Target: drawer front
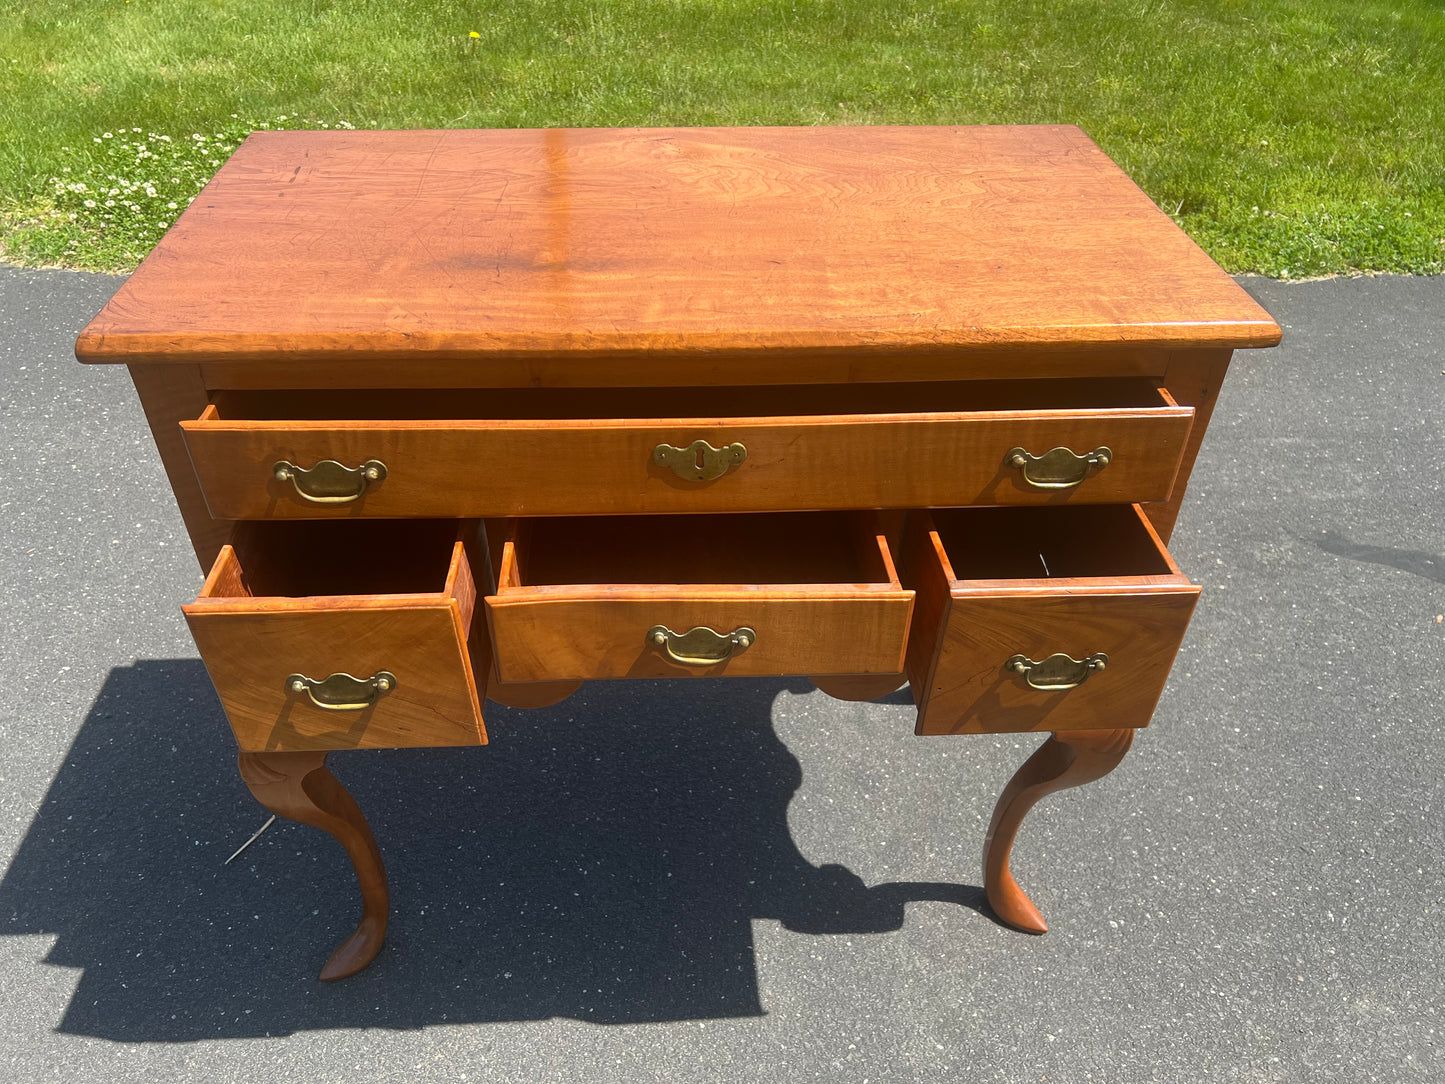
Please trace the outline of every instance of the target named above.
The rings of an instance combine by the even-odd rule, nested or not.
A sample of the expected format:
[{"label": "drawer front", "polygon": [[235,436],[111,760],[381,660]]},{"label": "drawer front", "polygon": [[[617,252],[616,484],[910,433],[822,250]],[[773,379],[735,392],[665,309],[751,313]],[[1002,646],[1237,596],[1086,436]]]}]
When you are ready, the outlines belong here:
[{"label": "drawer front", "polygon": [[[235,550],[225,546],[199,599],[182,609],[242,751],[478,745],[486,739],[466,638],[477,595],[459,543],[454,558],[466,572],[449,577],[448,590],[440,594],[281,598],[249,597],[242,587]],[[356,684],[342,677],[320,686],[334,674],[360,679]]]},{"label": "drawer front", "polygon": [[[743,511],[1153,501],[1169,498],[1192,422],[1193,409],[1165,405],[1114,409],[1003,411],[946,414],[818,416],[694,421],[317,422],[221,420],[211,408],[201,420],[182,424],[186,441],[212,516],[224,519],[348,517],[506,516]],[[1108,464],[1080,467],[1079,484],[1061,487],[1011,462],[1016,449],[1038,457],[1062,447],[1083,456],[1107,447]],[[304,483],[276,475],[276,464],[285,462],[308,471],[327,459],[358,473],[350,491],[303,495]],[[384,464],[384,477],[363,482],[358,469],[369,463]],[[699,441],[721,452],[714,458]]]},{"label": "drawer front", "polygon": [[[905,542],[904,582],[918,590],[918,608],[909,648],[908,671],[919,710],[918,734],[949,734],[1147,727],[1161,694],[1200,592],[1178,572],[1077,578],[1061,581],[956,580],[937,535],[926,529],[927,517],[918,517]],[[1053,673],[1045,664],[1055,655]],[[1160,555],[1173,566],[1160,545]]]},{"label": "drawer front", "polygon": [[901,674],[914,594],[898,582],[882,518],[874,513],[819,512],[760,515],[591,517],[510,521],[489,526],[497,573],[497,592],[485,600],[497,675],[502,683],[564,682],[603,678],[717,676]]},{"label": "drawer front", "polygon": [[[840,594],[836,597],[763,587],[728,594],[620,588],[614,593],[588,592],[572,596],[488,597],[487,608],[498,674],[503,682],[573,681],[590,679],[901,672],[912,601],[910,592]],[[713,665],[681,663],[649,634],[657,625],[682,635],[695,628],[707,628],[724,635],[743,629],[752,629],[750,646]]]}]

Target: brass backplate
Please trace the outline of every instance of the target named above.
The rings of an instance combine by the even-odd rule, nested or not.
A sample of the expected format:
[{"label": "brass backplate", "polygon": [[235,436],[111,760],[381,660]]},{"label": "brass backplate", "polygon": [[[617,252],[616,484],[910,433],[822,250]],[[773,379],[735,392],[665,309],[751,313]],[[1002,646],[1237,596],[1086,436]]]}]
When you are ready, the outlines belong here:
[{"label": "brass backplate", "polygon": [[744,651],[757,640],[754,628],[743,626],[729,633],[720,633],[706,626],[695,627],[684,633],[677,633],[662,625],[655,625],[648,630],[647,640],[660,647],[671,661],[684,665],[702,667],[715,666]]},{"label": "brass backplate", "polygon": [[1042,691],[1061,691],[1079,687],[1093,672],[1105,670],[1108,662],[1107,654],[1100,652],[1078,661],[1066,654],[1056,653],[1041,661],[1034,661],[1021,654],[1012,655],[1005,664],[1005,668],[1021,675],[1032,688]]},{"label": "brass backplate", "polygon": [[377,700],[396,687],[396,676],[388,671],[379,671],[368,678],[358,678],[346,673],[334,673],[323,679],[315,680],[298,673],[290,674],[286,680],[286,688],[289,693],[298,695],[304,693],[315,707],[330,711],[360,711],[373,706]]},{"label": "brass backplate", "polygon": [[1101,446],[1082,456],[1065,447],[1056,447],[1039,456],[1034,456],[1021,447],[1013,447],[1005,456],[1006,465],[1021,470],[1024,483],[1034,488],[1054,490],[1073,488],[1082,483],[1090,474],[1102,469],[1112,461],[1113,451],[1106,446]]}]

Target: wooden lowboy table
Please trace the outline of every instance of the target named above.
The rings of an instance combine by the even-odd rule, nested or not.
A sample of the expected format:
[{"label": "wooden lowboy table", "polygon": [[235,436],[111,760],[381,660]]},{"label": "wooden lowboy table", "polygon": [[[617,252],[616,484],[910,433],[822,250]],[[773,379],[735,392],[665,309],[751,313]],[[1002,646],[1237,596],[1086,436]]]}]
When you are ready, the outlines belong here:
[{"label": "wooden lowboy table", "polygon": [[911,681],[921,735],[1040,730],[1052,735],[1005,788],[985,842],[986,895],[1003,922],[1041,933],[1045,923],[1010,875],[1007,858],[1023,815],[1043,795],[1111,771],[1153,712],[1198,594],[1164,549],[1232,349],[1276,344],[1280,329],[1075,127],[257,133],[247,140],[77,341],[80,360],[128,364],[206,578],[186,616],[239,743],[240,775],[265,807],[330,832],[346,847],[362,884],[363,920],[321,971],[326,980],[355,973],[380,950],[389,911],[383,861],[360,809],[323,765],[332,749],[485,744],[482,699],[526,708],[556,701],[590,678],[807,674],[832,696],[872,699]]}]

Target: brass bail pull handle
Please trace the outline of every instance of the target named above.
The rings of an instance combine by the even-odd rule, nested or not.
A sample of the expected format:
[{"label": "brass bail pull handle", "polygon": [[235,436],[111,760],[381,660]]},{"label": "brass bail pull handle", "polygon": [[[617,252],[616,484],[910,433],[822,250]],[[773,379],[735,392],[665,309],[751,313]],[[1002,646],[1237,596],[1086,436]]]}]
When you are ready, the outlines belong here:
[{"label": "brass bail pull handle", "polygon": [[1041,661],[1034,661],[1021,654],[1012,655],[1005,664],[1005,668],[1023,676],[1030,687],[1040,691],[1062,691],[1075,688],[1083,684],[1093,672],[1105,670],[1108,662],[1107,654],[1100,652],[1081,660],[1076,660],[1066,654],[1056,653]]},{"label": "brass bail pull handle", "polygon": [[684,448],[664,443],[657,445],[653,451],[653,459],[658,463],[671,469],[680,479],[698,481],[709,481],[720,477],[732,467],[743,463],[747,457],[747,449],[742,443],[734,442],[720,448],[713,447],[707,440],[697,439]]},{"label": "brass bail pull handle", "polygon": [[396,687],[397,679],[393,673],[382,670],[367,678],[357,678],[345,673],[334,673],[319,681],[298,673],[289,675],[286,680],[287,693],[295,695],[305,694],[314,706],[327,711],[362,711],[372,706],[383,696]]},{"label": "brass bail pull handle", "polygon": [[378,483],[387,477],[387,467],[383,461],[371,459],[354,468],[349,468],[334,460],[320,460],[311,468],[304,468],[283,460],[273,464],[272,471],[276,481],[291,482],[297,493],[306,501],[323,504],[347,503],[359,499],[371,484]]},{"label": "brass bail pull handle", "polygon": [[704,667],[714,666],[745,650],[756,641],[756,633],[754,628],[743,626],[730,633],[719,633],[708,627],[695,627],[684,633],[677,633],[661,625],[654,625],[647,633],[648,641],[662,648],[671,661],[687,666]]},{"label": "brass bail pull handle", "polygon": [[1102,469],[1111,462],[1113,454],[1109,447],[1101,446],[1084,455],[1079,455],[1065,447],[1056,447],[1039,456],[1034,456],[1021,447],[1011,448],[1004,459],[1009,466],[1021,470],[1024,483],[1037,489],[1054,490],[1073,488],[1082,483],[1090,474]]}]

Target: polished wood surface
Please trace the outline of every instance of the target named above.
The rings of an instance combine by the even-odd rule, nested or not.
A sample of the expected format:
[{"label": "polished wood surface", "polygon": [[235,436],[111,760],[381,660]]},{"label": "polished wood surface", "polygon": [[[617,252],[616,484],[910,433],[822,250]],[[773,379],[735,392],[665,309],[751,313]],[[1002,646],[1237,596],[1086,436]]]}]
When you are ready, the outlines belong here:
[{"label": "polished wood surface", "polygon": [[[450,560],[434,573],[434,591],[384,591],[388,587],[417,587],[429,578],[411,569],[361,569],[359,575],[337,577],[348,555],[337,551],[323,568],[291,553],[277,554],[272,537],[237,536],[237,546],[225,545],[197,600],[182,609],[242,751],[260,752],[357,748],[477,745],[486,740],[468,646],[478,598],[463,542],[449,544]],[[286,678],[296,672],[319,681],[338,672],[364,679],[383,670],[396,675],[396,686],[362,711],[326,711],[287,689]],[[354,583],[376,582],[376,594],[326,594],[333,588]],[[314,582],[319,590],[313,596],[304,589]],[[267,560],[278,565],[268,578]],[[383,563],[390,557],[383,551],[374,555]]]},{"label": "polished wood surface", "polygon": [[[181,427],[212,516],[226,518],[494,516],[867,508],[1163,500],[1169,497],[1194,414],[1155,390],[1153,406],[892,414],[872,413],[761,417],[650,419],[625,424],[593,417],[483,420],[279,421],[222,418],[214,405]],[[328,458],[353,466],[375,458],[387,464],[388,476],[349,504],[316,504],[299,496],[289,482],[275,480],[271,465],[282,459],[306,467]],[[1104,445],[1114,453],[1110,463],[1071,490],[1043,490],[1029,486],[1007,460],[1010,448],[1023,447],[1040,454],[1059,445],[1085,452]],[[660,443],[686,448],[698,439],[719,448],[738,442],[746,447],[746,460],[708,482],[683,479],[653,458]],[[752,409],[767,416],[773,406],[767,391],[754,391]]]},{"label": "polished wood surface", "polygon": [[351,795],[325,766],[327,752],[242,752],[238,754],[238,772],[257,801],[271,812],[324,830],[344,846],[356,873],[362,897],[363,913],[357,928],[332,953],[318,976],[324,981],[340,980],[361,971],[373,960],[383,946],[389,915],[389,892],[383,860],[368,823]]},{"label": "polished wood surface", "polygon": [[1131,747],[1135,732],[1132,728],[1055,733],[1039,748],[1011,779],[997,802],[985,839],[983,864],[986,896],[996,915],[1005,923],[1025,932],[1041,934],[1049,929],[1041,914],[1017,883],[1010,869],[1010,858],[1016,835],[1028,811],[1045,795],[1097,780],[1114,769]]},{"label": "polished wood surface", "polygon": [[[938,621],[936,628],[916,629],[909,648],[908,671],[919,710],[917,734],[949,734],[1143,727],[1151,720],[1200,591],[1181,574],[1137,506],[1036,510],[987,510],[913,515],[905,545],[904,583],[931,600],[929,608],[919,607],[919,621]],[[1108,665],[1074,689],[1041,691],[1004,665],[1016,653],[1037,661],[1059,652],[1081,660],[1099,651],[1108,655]]]},{"label": "polished wood surface", "polygon": [[155,365],[130,365],[129,370],[173,493],[201,568],[208,570],[231,533],[232,523],[209,514],[199,480],[189,458],[180,425],[208,407],[208,393],[197,366]]},{"label": "polished wood surface", "polygon": [[1176,481],[1168,498],[1145,506],[1145,511],[1161,539],[1167,544],[1172,534],[1187,488],[1187,484],[1200,449],[1232,355],[1228,350],[1171,351],[1165,380],[1175,401],[1194,410],[1195,418],[1184,451]]},{"label": "polished wood surface", "polygon": [[[737,378],[786,367],[789,352],[846,351],[860,354],[1092,344],[1237,347],[1271,345],[1280,337],[1277,325],[1075,126],[263,132],[250,136],[79,339],[81,360],[188,364],[284,358],[293,369],[341,355],[450,358],[484,369],[492,356],[526,356],[539,374],[625,364],[624,356],[736,351],[749,363]],[[943,352],[939,364],[967,376],[969,354]]]},{"label": "polished wood surface", "polygon": [[[820,513],[812,515],[673,517],[514,521],[502,554],[496,594],[486,600],[498,674],[503,682],[539,682],[631,677],[758,676],[784,674],[900,674],[914,593],[901,587],[876,516]],[[755,629],[756,641],[718,664],[703,667],[677,663],[646,636],[658,624],[680,633],[702,626],[724,634],[745,627]]]},{"label": "polished wood surface", "polygon": [[1066,347],[975,348],[962,353],[957,347],[917,348],[904,353],[825,350],[785,351],[787,365],[767,366],[751,351],[711,351],[688,355],[680,375],[678,356],[659,352],[622,352],[595,366],[562,368],[554,357],[489,353],[483,367],[469,358],[417,354],[400,363],[393,357],[339,355],[310,359],[303,368],[275,358],[203,362],[198,367],[208,389],[244,391],[339,389],[568,389],[735,386],[741,378],[754,387],[863,381],[877,383],[953,381],[963,374],[969,380],[1016,380],[1022,372],[1032,379],[1071,379],[1083,374],[1105,378],[1161,377],[1167,368],[1169,349],[1127,344],[1104,346],[1088,344]]}]

